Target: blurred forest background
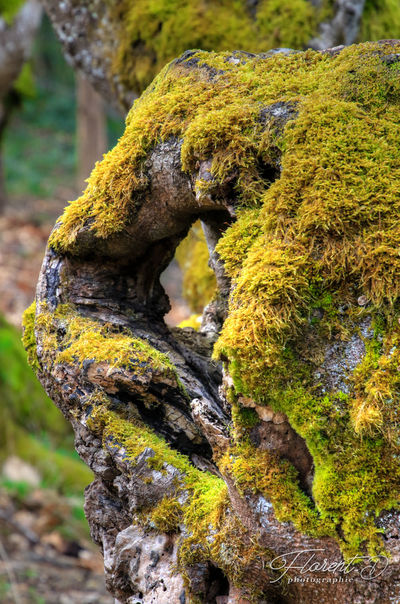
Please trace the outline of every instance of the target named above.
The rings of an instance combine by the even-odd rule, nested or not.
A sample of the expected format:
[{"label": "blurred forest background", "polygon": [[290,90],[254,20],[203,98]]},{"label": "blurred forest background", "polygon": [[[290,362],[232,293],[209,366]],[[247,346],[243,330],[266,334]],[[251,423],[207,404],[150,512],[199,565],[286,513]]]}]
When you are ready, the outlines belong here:
[{"label": "blurred forest background", "polygon": [[[11,83],[5,87],[0,73],[0,511],[0,602],[60,602],[64,604],[113,602],[104,589],[102,577],[102,560],[91,542],[83,512],[83,490],[92,480],[92,474],[74,452],[72,431],[60,413],[47,397],[26,361],[26,354],[21,342],[21,315],[33,300],[36,283],[48,236],[55,221],[68,201],[78,196],[95,161],[116,143],[124,128],[123,118],[117,110],[100,99],[82,75],[77,75],[66,62],[59,42],[47,17],[43,15],[33,37],[29,60],[21,62]],[[168,321],[198,328],[199,314],[214,288],[213,276],[207,266],[208,254],[199,226],[195,227],[180,247],[175,261],[168,270],[163,282],[172,301],[173,309]],[[364,22],[363,39],[400,37],[400,8],[398,0],[367,0],[370,19]],[[2,59],[1,39],[6,29],[11,26],[22,4],[21,0],[0,0],[0,64]]]}]

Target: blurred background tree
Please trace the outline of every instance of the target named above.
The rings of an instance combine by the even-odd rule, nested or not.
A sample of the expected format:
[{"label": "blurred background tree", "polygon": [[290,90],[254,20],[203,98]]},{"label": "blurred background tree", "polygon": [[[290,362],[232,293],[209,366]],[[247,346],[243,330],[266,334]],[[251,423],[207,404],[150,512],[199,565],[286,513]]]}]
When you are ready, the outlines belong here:
[{"label": "blurred background tree", "polygon": [[6,199],[2,162],[1,146],[5,128],[13,109],[21,104],[21,99],[32,94],[33,88],[32,74],[27,61],[30,56],[33,41],[40,22],[42,10],[38,0],[29,0],[25,2],[21,0],[1,0],[0,5],[0,213],[4,211]]}]

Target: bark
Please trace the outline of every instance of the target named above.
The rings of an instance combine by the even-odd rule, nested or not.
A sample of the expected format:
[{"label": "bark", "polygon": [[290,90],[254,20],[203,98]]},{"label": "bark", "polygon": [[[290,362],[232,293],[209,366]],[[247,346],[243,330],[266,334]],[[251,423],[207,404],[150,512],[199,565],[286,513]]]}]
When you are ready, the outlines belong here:
[{"label": "bark", "polygon": [[78,178],[77,183],[78,189],[82,188],[92,169],[96,162],[99,161],[107,150],[106,129],[106,120],[103,102],[98,94],[87,80],[85,76],[78,74],[77,79],[77,144],[78,166]]},{"label": "bark", "polygon": [[[343,561],[337,542],[331,538],[310,538],[294,529],[291,523],[279,523],[269,502],[258,492],[241,492],[230,473],[214,463],[230,446],[231,409],[226,397],[231,378],[211,357],[211,348],[227,315],[230,285],[214,247],[221,234],[235,218],[234,202],[229,182],[214,187],[211,194],[200,195],[197,188],[198,179],[211,180],[210,159],[199,163],[191,172],[181,170],[181,141],[172,137],[156,145],[147,156],[144,167],[147,183],[136,212],[131,216],[124,231],[103,240],[86,224],[77,231],[73,253],[62,253],[48,247],[37,287],[38,317],[36,331],[39,376],[49,396],[54,400],[75,429],[77,451],[97,476],[86,492],[86,512],[94,539],[103,549],[107,587],[119,602],[187,602],[192,595],[202,602],[215,604],[249,602],[249,584],[258,591],[257,602],[345,602],[385,604],[400,600],[400,567],[399,512],[384,512],[378,521],[385,534],[385,546],[392,558],[381,561],[383,573],[353,570],[350,575],[338,572],[328,584],[326,571],[289,569],[286,583],[278,580],[283,559],[291,561],[290,552],[303,551],[298,566],[313,554],[313,561],[325,567]],[[132,527],[132,520],[145,508],[171,495],[184,473],[171,462],[165,462],[161,472],[148,463],[155,454],[150,445],[132,459],[117,436],[109,439],[89,421],[92,411],[91,396],[100,390],[112,404],[113,411],[123,418],[138,418],[163,438],[176,450],[188,456],[195,467],[224,478],[228,492],[227,518],[241,521],[241,545],[262,544],[264,554],[240,562],[245,586],[241,588],[212,557],[206,561],[194,562],[174,573],[181,537],[189,530],[184,526],[165,533],[148,529],[138,521]],[[170,306],[158,278],[173,257],[176,246],[199,216],[203,222],[221,295],[205,310],[201,332],[168,328],[162,319]],[[185,391],[172,379],[148,367],[144,376],[129,368],[91,360],[55,363],[57,352],[67,349],[64,339],[67,326],[77,315],[145,340],[172,360]],[[313,477],[312,459],[302,438],[294,431],[285,415],[243,397],[240,404],[254,408],[260,420],[251,437],[258,450],[273,450],[276,455],[287,459],[297,468],[304,491],[309,492]],[[319,378],[328,390],[343,379],[348,365],[360,361],[365,351],[361,332],[349,344],[327,343]],[[269,106],[261,115],[267,126],[281,132],[285,123],[295,115],[292,105]],[[56,319],[51,328],[39,316],[45,307],[52,317],[63,304],[70,304],[74,314]],[[194,60],[186,69],[199,69]],[[273,169],[280,171],[279,158]],[[207,539],[213,540],[212,530]]]},{"label": "bark", "polygon": [[44,0],[43,4],[50,18],[63,47],[66,58],[71,65],[86,74],[89,80],[99,93],[107,100],[117,105],[126,113],[137,93],[130,91],[124,90],[119,80],[118,74],[111,76],[111,68],[112,56],[116,51],[118,40],[115,26],[112,22],[109,12],[109,4],[100,0],[78,3],[73,0],[69,0],[61,3]]}]

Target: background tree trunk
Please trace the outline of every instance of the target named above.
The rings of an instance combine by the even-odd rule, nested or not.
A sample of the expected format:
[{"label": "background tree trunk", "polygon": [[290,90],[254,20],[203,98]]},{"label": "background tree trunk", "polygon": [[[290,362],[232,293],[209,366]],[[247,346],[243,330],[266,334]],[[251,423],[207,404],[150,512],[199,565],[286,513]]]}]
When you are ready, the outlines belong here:
[{"label": "background tree trunk", "polygon": [[77,76],[77,159],[78,163],[77,186],[79,190],[84,186],[84,182],[90,174],[95,163],[102,159],[103,154],[107,151],[106,119],[103,100],[90,83],[85,75],[78,73]]}]

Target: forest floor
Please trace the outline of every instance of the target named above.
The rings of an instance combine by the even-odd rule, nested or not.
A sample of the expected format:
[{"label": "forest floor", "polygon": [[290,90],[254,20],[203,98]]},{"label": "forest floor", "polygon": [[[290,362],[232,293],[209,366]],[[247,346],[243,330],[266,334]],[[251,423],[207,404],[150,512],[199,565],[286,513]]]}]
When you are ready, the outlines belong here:
[{"label": "forest floor", "polygon": [[82,537],[82,520],[74,517],[75,506],[71,498],[62,497],[57,493],[50,490],[33,489],[29,492],[19,492],[15,487],[10,489],[0,488],[0,603],[5,604],[111,604],[114,600],[106,590],[103,575],[103,561],[99,550],[90,540],[88,535]]}]

